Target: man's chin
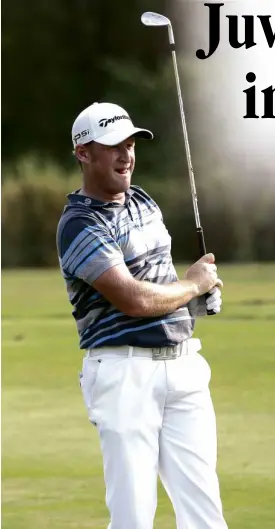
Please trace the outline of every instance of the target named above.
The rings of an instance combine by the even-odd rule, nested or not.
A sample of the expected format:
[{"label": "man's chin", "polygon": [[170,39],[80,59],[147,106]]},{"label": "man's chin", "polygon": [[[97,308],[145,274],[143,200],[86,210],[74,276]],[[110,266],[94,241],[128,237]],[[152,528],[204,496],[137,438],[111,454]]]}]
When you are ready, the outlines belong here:
[{"label": "man's chin", "polygon": [[131,182],[131,174],[129,170],[127,173],[123,174],[121,174],[117,172],[115,172],[116,177],[117,187],[120,188],[121,191],[125,191],[128,189],[129,189]]}]

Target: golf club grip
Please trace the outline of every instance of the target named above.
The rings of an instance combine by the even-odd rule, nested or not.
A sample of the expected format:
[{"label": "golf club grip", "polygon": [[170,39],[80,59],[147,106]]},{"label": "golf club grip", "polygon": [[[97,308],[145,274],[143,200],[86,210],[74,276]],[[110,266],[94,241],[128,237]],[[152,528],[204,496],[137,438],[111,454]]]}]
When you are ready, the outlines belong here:
[{"label": "golf club grip", "polygon": [[[201,257],[206,254],[206,248],[203,230],[201,226],[197,228],[198,239],[199,245],[200,257]],[[216,312],[212,309],[208,310],[207,311],[207,315],[216,315]],[[205,294],[205,298],[209,297],[209,294]]]}]

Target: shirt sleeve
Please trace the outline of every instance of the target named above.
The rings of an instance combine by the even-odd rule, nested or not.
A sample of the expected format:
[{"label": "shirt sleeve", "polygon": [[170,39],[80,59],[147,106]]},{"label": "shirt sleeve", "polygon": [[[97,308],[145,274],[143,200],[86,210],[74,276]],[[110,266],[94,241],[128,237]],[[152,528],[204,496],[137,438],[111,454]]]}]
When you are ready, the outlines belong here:
[{"label": "shirt sleeve", "polygon": [[89,219],[81,218],[77,218],[68,222],[64,227],[60,243],[59,253],[60,265],[65,274],[69,274],[72,278],[79,278],[91,285],[97,279],[106,271],[114,266],[124,263],[124,256],[119,246],[105,226]]}]

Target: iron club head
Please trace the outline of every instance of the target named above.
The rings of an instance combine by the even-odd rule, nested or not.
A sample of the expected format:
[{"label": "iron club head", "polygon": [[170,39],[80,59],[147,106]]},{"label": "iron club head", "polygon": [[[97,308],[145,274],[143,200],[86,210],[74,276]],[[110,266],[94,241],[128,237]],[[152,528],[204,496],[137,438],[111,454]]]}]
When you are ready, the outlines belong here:
[{"label": "iron club head", "polygon": [[142,14],[141,19],[142,23],[147,26],[171,26],[171,23],[169,19],[163,15],[153,12],[146,12]]},{"label": "iron club head", "polygon": [[166,16],[153,12],[144,12],[141,17],[141,21],[144,25],[149,26],[156,26],[154,27],[166,26],[168,30],[169,40],[170,44],[173,45],[175,44],[172,26],[171,21]]}]

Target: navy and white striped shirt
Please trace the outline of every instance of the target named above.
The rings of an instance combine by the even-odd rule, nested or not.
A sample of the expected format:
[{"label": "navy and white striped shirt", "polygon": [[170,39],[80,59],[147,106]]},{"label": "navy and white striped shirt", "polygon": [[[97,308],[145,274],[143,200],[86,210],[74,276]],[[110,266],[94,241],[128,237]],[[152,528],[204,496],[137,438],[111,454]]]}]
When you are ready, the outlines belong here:
[{"label": "navy and white striped shirt", "polygon": [[57,246],[61,271],[65,280],[70,301],[74,308],[73,312],[79,335],[81,349],[126,345],[145,347],[162,347],[174,345],[192,336],[194,321],[187,306],[183,306],[174,312],[161,317],[131,317],[121,312],[92,287],[93,282],[106,271],[112,267],[125,262],[134,279],[166,284],[177,281],[177,275],[171,259],[171,238],[163,222],[161,211],[149,195],[139,187],[132,185],[126,193],[126,199],[124,205],[114,202],[103,202],[81,195],[77,192],[68,195],[69,203],[64,209],[57,230]]}]

